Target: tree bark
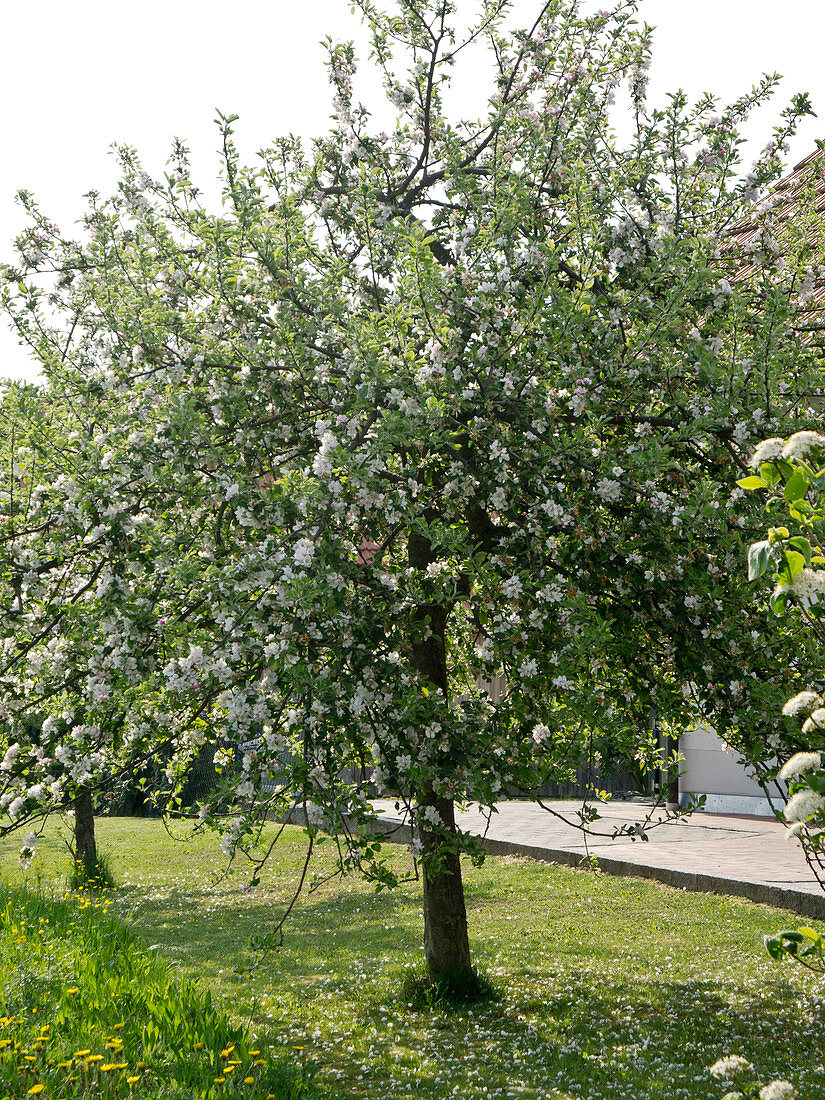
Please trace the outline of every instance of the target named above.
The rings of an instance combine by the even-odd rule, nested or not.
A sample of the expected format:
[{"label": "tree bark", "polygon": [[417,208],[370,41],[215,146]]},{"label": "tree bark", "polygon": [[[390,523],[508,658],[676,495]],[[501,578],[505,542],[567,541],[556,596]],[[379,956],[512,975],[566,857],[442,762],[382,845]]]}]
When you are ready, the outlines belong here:
[{"label": "tree bark", "polygon": [[[436,981],[447,979],[452,983],[470,985],[473,977],[470,954],[464,894],[459,854],[453,841],[456,833],[454,803],[452,799],[436,796],[433,790],[420,793],[417,800],[420,808],[431,807],[436,810],[442,823],[441,831],[421,829],[422,852],[424,939],[426,965],[430,977]],[[412,663],[421,679],[427,681],[441,691],[446,706],[448,695],[448,681],[446,655],[446,630],[449,610],[438,604],[422,604],[415,609],[412,626],[416,634],[412,646]],[[425,569],[435,558],[429,540],[413,531],[408,538],[408,562],[414,568]]]},{"label": "tree bark", "polygon": [[77,789],[74,800],[75,821],[74,825],[75,859],[78,864],[82,865],[85,875],[91,879],[97,872],[97,857],[94,815],[91,788],[85,785],[81,785]]},{"label": "tree bark", "polygon": [[[459,982],[471,980],[472,972],[463,884],[459,854],[454,850],[444,851],[445,837],[436,833],[422,830],[423,856],[423,904],[425,957],[428,974],[436,981],[447,979]],[[447,833],[455,833],[454,803],[452,799],[435,798],[427,802],[437,810]]]}]

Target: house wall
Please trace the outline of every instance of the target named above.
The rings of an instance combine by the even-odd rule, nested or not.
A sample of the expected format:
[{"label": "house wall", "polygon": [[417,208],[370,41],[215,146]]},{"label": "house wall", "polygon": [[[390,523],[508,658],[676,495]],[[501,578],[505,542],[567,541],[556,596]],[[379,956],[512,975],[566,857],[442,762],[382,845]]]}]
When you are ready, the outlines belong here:
[{"label": "house wall", "polygon": [[701,726],[685,732],[679,737],[679,750],[685,760],[680,766],[680,800],[685,803],[689,794],[706,794],[705,810],[709,812],[743,814],[774,817],[771,806],[763,791],[748,773],[742,762],[742,758],[728,749],[717,735],[708,727]]}]

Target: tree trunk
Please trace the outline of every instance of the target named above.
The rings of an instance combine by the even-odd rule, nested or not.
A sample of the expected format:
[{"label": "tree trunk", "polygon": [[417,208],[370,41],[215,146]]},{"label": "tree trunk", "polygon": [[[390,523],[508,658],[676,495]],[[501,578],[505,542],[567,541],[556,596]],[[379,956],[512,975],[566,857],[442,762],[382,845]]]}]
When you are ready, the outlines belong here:
[{"label": "tree trunk", "polygon": [[91,879],[97,874],[97,858],[94,815],[91,789],[87,785],[82,785],[77,788],[74,799],[75,822],[74,826],[75,860],[83,868],[83,872],[86,878]]},{"label": "tree trunk", "polygon": [[[462,984],[471,979],[472,973],[463,885],[459,855],[455,850],[443,851],[445,838],[440,834],[422,830],[423,856],[423,901],[425,957],[428,974],[436,981],[447,979]],[[454,800],[434,798],[429,802],[438,812],[448,832],[455,832]]]},{"label": "tree trunk", "polygon": [[[451,798],[438,797],[431,789],[418,797],[419,808],[431,807],[436,810],[442,823],[442,831],[421,830],[422,851],[424,939],[426,964],[430,977],[436,981],[447,979],[452,984],[470,986],[473,979],[470,955],[464,894],[459,855],[456,846],[451,842],[455,834],[454,802]],[[412,648],[412,662],[420,678],[432,684],[441,691],[446,706],[448,695],[446,651],[446,629],[448,609],[438,604],[421,604],[414,611],[413,625],[416,635]],[[408,538],[408,562],[414,568],[425,569],[435,558],[430,541],[413,531]]]}]

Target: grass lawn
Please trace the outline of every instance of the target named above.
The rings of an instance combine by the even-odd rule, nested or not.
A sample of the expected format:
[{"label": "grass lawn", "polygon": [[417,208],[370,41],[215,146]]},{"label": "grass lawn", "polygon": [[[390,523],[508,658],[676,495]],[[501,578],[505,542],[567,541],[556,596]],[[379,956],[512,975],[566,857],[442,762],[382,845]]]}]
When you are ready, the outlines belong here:
[{"label": "grass lawn", "polygon": [[[112,905],[158,952],[218,994],[218,1001],[274,1054],[282,1051],[319,1065],[317,1081],[348,1097],[482,1098],[541,1097],[645,1100],[649,1098],[720,1098],[727,1088],[708,1076],[707,1066],[726,1053],[742,1054],[755,1063],[765,1081],[782,1076],[795,1082],[803,1100],[825,1097],[825,979],[770,961],[761,943],[764,934],[799,923],[791,914],[739,900],[681,892],[649,881],[615,878],[514,858],[489,857],[481,869],[466,866],[467,899],[474,959],[504,994],[499,1002],[448,1013],[433,1009],[411,1010],[397,995],[405,968],[421,966],[420,887],[415,883],[378,896],[357,879],[330,882],[300,901],[286,929],[286,943],[250,971],[249,937],[264,932],[287,900],[304,852],[303,833],[291,829],[257,888],[247,890],[242,866],[219,881],[225,862],[212,836],[176,841],[155,820],[111,819],[98,821],[99,846],[111,855],[119,885]],[[68,857],[55,832],[50,832],[37,859],[42,888],[58,889],[68,870]],[[15,843],[0,844],[0,879],[20,882]]]}]

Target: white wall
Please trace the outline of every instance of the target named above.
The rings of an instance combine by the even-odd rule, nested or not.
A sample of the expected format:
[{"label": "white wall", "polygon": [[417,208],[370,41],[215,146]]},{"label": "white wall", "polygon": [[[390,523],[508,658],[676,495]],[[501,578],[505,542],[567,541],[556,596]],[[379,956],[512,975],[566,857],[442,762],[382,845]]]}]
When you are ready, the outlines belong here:
[{"label": "white wall", "polygon": [[[709,812],[774,816],[770,805],[763,791],[747,772],[739,756],[728,749],[721,740],[709,727],[700,726],[682,734],[679,739],[679,751],[685,759],[681,765],[680,792],[683,802],[688,794],[706,794],[705,810]],[[780,799],[776,804],[782,806]]]}]

